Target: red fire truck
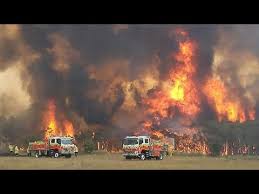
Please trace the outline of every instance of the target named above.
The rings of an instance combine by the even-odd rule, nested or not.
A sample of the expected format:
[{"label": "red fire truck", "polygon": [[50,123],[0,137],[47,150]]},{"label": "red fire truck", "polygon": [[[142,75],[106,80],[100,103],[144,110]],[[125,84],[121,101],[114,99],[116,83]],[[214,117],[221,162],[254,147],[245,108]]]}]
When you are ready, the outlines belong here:
[{"label": "red fire truck", "polygon": [[70,158],[75,152],[75,146],[73,142],[73,138],[71,137],[56,136],[54,137],[50,137],[47,139],[43,141],[40,141],[30,142],[28,147],[27,152],[29,156],[34,156],[38,158],[38,157],[42,156],[46,156],[53,157],[57,158],[61,156],[66,156],[64,157]]},{"label": "red fire truck", "polygon": [[161,160],[164,158],[165,152],[162,145],[161,145],[152,139],[148,136],[127,136],[123,141],[123,152],[124,152],[123,156],[127,159],[129,159],[138,158],[142,160],[156,158],[154,159]]}]

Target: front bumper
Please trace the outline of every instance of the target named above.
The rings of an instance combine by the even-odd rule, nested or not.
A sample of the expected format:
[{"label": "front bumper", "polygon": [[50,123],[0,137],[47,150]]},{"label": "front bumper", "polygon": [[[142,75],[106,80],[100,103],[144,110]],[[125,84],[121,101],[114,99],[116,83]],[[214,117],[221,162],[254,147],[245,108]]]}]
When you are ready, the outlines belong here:
[{"label": "front bumper", "polygon": [[133,157],[139,157],[141,155],[138,153],[124,153],[123,156],[126,157],[128,156]]},{"label": "front bumper", "polygon": [[65,155],[70,154],[74,154],[74,151],[70,150],[63,150],[62,149],[61,154]]}]

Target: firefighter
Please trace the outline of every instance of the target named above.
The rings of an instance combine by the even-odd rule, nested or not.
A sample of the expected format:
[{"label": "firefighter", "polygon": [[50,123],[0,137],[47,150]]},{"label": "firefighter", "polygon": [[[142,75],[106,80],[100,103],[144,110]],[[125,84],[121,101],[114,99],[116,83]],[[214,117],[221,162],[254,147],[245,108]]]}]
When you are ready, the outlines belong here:
[{"label": "firefighter", "polygon": [[75,153],[74,151],[76,158],[78,154],[78,148],[76,144],[75,146]]},{"label": "firefighter", "polygon": [[30,150],[28,145],[27,150],[27,155],[30,156],[31,156]]},{"label": "firefighter", "polygon": [[168,155],[171,156],[173,155],[173,146],[169,144],[168,147]]},{"label": "firefighter", "polygon": [[254,144],[252,147],[252,151],[253,155],[256,155],[256,149]]},{"label": "firefighter", "polygon": [[8,148],[9,146],[9,150],[10,154],[13,154],[14,152],[14,145],[9,144]]},{"label": "firefighter", "polygon": [[16,144],[14,151],[15,155],[18,156],[19,154],[19,149],[17,145]]},{"label": "firefighter", "polygon": [[248,145],[246,144],[245,150],[247,151],[245,152],[247,156],[249,154]]}]

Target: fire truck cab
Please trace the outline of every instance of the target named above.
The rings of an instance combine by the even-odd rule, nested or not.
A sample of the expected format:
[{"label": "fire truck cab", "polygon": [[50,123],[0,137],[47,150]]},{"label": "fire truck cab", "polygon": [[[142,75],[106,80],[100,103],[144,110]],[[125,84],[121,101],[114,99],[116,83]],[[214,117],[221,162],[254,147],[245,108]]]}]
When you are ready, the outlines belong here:
[{"label": "fire truck cab", "polygon": [[53,137],[49,137],[47,140],[43,141],[30,142],[28,148],[28,154],[29,156],[34,155],[35,157],[44,156],[48,156],[57,158],[61,156],[70,157],[74,154],[75,150],[75,146],[73,142],[73,138],[71,137],[59,136],[55,136]]},{"label": "fire truck cab", "polygon": [[142,160],[154,158],[158,160],[162,160],[164,156],[164,152],[162,146],[157,144],[148,136],[127,136],[123,141],[123,152],[124,152],[123,156],[127,159],[129,159],[138,158]]},{"label": "fire truck cab", "polygon": [[47,153],[51,156],[57,157],[61,156],[72,157],[70,156],[75,153],[74,152],[75,147],[73,143],[73,138],[69,137],[50,137],[48,141],[49,145],[49,153]]}]

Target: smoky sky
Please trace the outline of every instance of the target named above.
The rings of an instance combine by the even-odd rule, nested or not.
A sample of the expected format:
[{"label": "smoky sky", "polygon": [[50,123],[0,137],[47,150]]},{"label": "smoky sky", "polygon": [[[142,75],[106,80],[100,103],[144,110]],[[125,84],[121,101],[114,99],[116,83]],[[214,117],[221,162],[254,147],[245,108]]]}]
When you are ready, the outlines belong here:
[{"label": "smoky sky", "polygon": [[[186,29],[189,33],[191,38],[198,42],[198,62],[199,65],[197,78],[202,79],[205,74],[210,71],[213,55],[213,46],[217,39],[217,26],[213,25],[128,25],[128,29],[114,33],[112,25],[24,25],[22,28],[22,33],[25,40],[31,48],[37,52],[41,53],[41,59],[34,65],[30,66],[29,72],[33,81],[29,89],[33,97],[36,101],[45,103],[49,98],[56,98],[61,107],[64,107],[64,97],[70,97],[71,103],[70,109],[75,111],[85,118],[89,122],[94,122],[105,123],[109,122],[112,116],[123,103],[124,95],[119,85],[116,90],[117,100],[111,104],[110,102],[99,102],[95,100],[86,98],[85,93],[94,89],[103,81],[92,80],[87,77],[84,68],[90,64],[98,67],[107,60],[116,59],[128,59],[130,62],[129,75],[133,79],[140,69],[149,68],[149,63],[154,55],[158,55],[161,61],[161,65],[159,66],[160,78],[164,77],[172,67],[171,54],[177,51],[178,47],[175,39],[170,37],[170,33],[179,27]],[[47,48],[51,48],[52,44],[48,36],[53,33],[59,33],[70,43],[72,47],[80,52],[80,61],[72,64],[69,73],[65,76],[53,70],[52,66],[55,61],[50,53],[47,52]]]},{"label": "smoky sky", "polygon": [[[154,55],[158,56],[161,62],[158,67],[159,75],[162,80],[167,73],[173,67],[172,54],[178,51],[178,45],[176,39],[170,36],[170,33],[180,27],[186,30],[189,34],[191,39],[197,42],[198,46],[197,55],[197,83],[202,85],[204,78],[212,73],[214,50],[219,40],[222,31],[236,40],[228,39],[231,43],[233,51],[247,49],[257,56],[259,53],[259,27],[254,25],[243,26],[237,25],[175,25],[171,24],[165,25],[152,24],[146,25],[129,25],[122,30],[115,33],[112,25],[21,25],[21,36],[25,43],[35,52],[40,54],[40,58],[30,65],[26,66],[27,77],[23,77],[25,81],[29,83],[25,89],[32,98],[32,105],[31,109],[34,115],[40,117],[42,110],[49,99],[55,99],[57,104],[58,109],[68,115],[73,112],[84,118],[87,123],[96,123],[101,124],[114,125],[111,120],[115,113],[119,111],[122,104],[125,99],[125,94],[121,85],[115,85],[115,100],[111,102],[89,98],[88,94],[96,89],[107,81],[91,79],[85,69],[91,65],[97,68],[101,68],[107,61],[115,59],[125,59],[129,61],[129,77],[126,79],[135,80],[139,72],[150,68],[150,64]],[[80,58],[69,63],[69,69],[66,73],[57,71],[53,67],[57,61],[52,53],[47,50],[53,47],[53,42],[50,37],[53,34],[58,34],[68,41],[70,45],[76,52],[80,53]],[[5,52],[1,54],[0,60],[9,61],[19,57],[19,53],[14,47],[15,42],[7,40],[2,47],[6,46]],[[202,107],[201,119],[215,117],[214,113],[205,100],[202,100]],[[237,93],[241,95],[243,92],[239,86],[239,80],[232,66],[227,70],[233,81],[231,84],[241,90]],[[137,103],[141,101],[140,95],[136,90],[135,97]],[[5,70],[8,66],[1,65],[0,70]],[[69,106],[65,103],[67,96],[70,100]],[[37,123],[40,118],[35,118],[33,122]],[[107,92],[104,88],[103,93]]]},{"label": "smoky sky", "polygon": [[198,52],[197,50],[198,58],[197,62],[198,66],[198,73],[197,78],[202,78],[210,72],[212,63],[213,61],[213,48],[216,43],[218,39],[217,28],[219,27],[216,25],[205,25],[195,26],[191,25],[186,27],[189,29],[190,35],[198,44]]}]

